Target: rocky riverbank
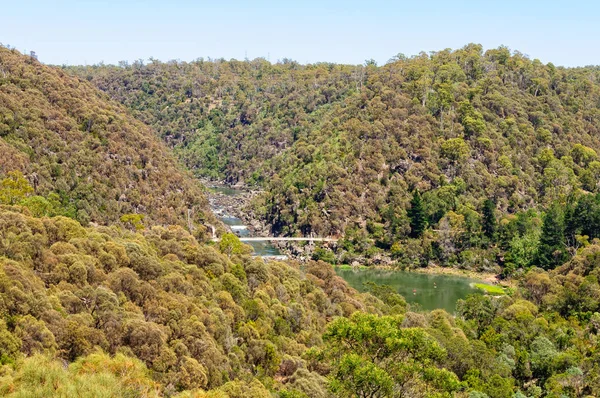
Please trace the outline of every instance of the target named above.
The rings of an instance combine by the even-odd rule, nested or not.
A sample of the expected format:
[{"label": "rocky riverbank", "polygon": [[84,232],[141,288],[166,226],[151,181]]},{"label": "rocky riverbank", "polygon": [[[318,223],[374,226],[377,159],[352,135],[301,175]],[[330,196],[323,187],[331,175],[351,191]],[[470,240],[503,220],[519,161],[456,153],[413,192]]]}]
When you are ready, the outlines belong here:
[{"label": "rocky riverbank", "polygon": [[237,187],[232,187],[219,182],[209,181],[202,181],[207,188],[208,200],[211,208],[217,217],[235,217],[241,219],[248,228],[252,236],[268,236],[269,229],[257,219],[252,217],[255,212],[251,209],[251,205],[252,200],[262,194],[262,191],[248,188],[243,186]]}]

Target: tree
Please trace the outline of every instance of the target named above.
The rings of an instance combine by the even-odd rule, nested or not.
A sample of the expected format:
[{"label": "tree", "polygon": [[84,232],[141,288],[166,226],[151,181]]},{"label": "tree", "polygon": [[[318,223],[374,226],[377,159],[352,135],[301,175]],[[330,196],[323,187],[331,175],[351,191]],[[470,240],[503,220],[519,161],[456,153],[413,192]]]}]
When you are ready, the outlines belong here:
[{"label": "tree", "polygon": [[323,351],[314,351],[310,354],[315,360],[333,367],[330,376],[330,388],[337,396],[344,397],[438,396],[448,396],[461,387],[456,375],[440,366],[446,355],[446,350],[422,328],[401,328],[402,317],[380,316],[356,312],[349,318],[339,318],[330,323],[323,337],[326,346]]},{"label": "tree", "polygon": [[126,214],[121,216],[120,219],[121,222],[131,227],[136,231],[143,230],[144,226],[143,222],[145,218],[143,214],[136,214],[132,213],[130,214]]},{"label": "tree", "polygon": [[497,222],[495,213],[496,207],[494,203],[491,199],[487,199],[484,201],[483,212],[482,226],[485,236],[492,240],[495,236],[497,228]]},{"label": "tree", "polygon": [[411,208],[407,211],[410,219],[411,237],[416,238],[421,237],[424,231],[427,227],[428,222],[427,217],[422,199],[420,194],[418,190],[415,190],[411,202]]},{"label": "tree", "polygon": [[381,398],[390,396],[393,390],[394,384],[393,378],[384,370],[377,366],[367,359],[355,354],[350,354],[342,357],[340,362],[335,371],[331,385],[331,390],[338,395],[343,397],[347,396],[350,397],[353,393],[360,397],[366,397]]},{"label": "tree", "polygon": [[533,230],[521,236],[514,236],[509,243],[509,245],[506,256],[507,262],[511,264],[516,268],[526,268],[535,260],[536,254],[536,249],[539,244],[539,240],[540,230]]},{"label": "tree", "polygon": [[458,162],[463,160],[467,158],[470,152],[470,148],[468,143],[461,138],[454,138],[444,141],[441,145],[441,155],[446,158],[453,162]]},{"label": "tree", "polygon": [[0,181],[0,203],[11,205],[17,204],[34,191],[33,189],[20,171],[12,171],[8,173],[7,177]]},{"label": "tree", "polygon": [[597,160],[598,158],[597,152],[592,148],[579,144],[575,144],[571,152],[571,155],[574,161],[582,166],[586,166],[593,161]]},{"label": "tree", "polygon": [[19,355],[20,349],[21,351],[22,342],[20,339],[9,332],[4,321],[0,321],[0,363],[1,365],[9,363],[14,362]]},{"label": "tree", "polygon": [[403,296],[397,293],[391,286],[387,285],[377,285],[376,283],[369,281],[363,283],[364,288],[370,293],[381,300],[386,304],[394,309],[402,312],[406,312],[407,303]]},{"label": "tree", "polygon": [[591,240],[600,236],[600,196],[588,195],[581,195],[574,210],[571,211],[568,220],[565,216],[565,223],[570,222],[566,225],[569,233],[575,233],[583,235],[587,235]]},{"label": "tree", "polygon": [[530,356],[531,366],[534,376],[542,378],[548,377],[552,372],[553,362],[558,353],[552,342],[544,336],[539,336],[531,343],[530,352]]},{"label": "tree", "polygon": [[231,233],[225,233],[221,238],[219,245],[219,249],[221,252],[230,256],[234,255],[251,254],[251,248],[247,245],[243,244],[240,240],[235,234]]},{"label": "tree", "polygon": [[580,233],[581,227],[580,221],[582,217],[577,214],[577,210],[582,210],[578,208],[581,203],[582,202],[576,203],[574,199],[571,194],[567,201],[564,212],[564,227],[565,242],[569,247],[573,247],[577,244],[576,236]]},{"label": "tree", "polygon": [[567,254],[564,233],[565,229],[564,222],[564,217],[563,213],[557,204],[553,204],[548,210],[543,220],[542,231],[537,251],[536,261],[543,269],[552,269],[564,262]]},{"label": "tree", "polygon": [[460,120],[463,125],[465,130],[465,134],[468,136],[476,135],[482,133],[486,127],[484,119],[482,115],[479,111],[475,110],[472,104],[468,101],[464,101],[459,104],[459,112],[461,116]]},{"label": "tree", "polygon": [[33,216],[38,217],[49,216],[56,215],[56,210],[51,202],[45,198],[41,196],[31,196],[21,201],[21,205],[27,207],[31,212]]},{"label": "tree", "polygon": [[20,396],[33,397],[66,396],[89,397],[115,397],[119,396],[134,397],[158,397],[163,395],[158,392],[158,383],[153,381],[145,365],[137,359],[118,354],[111,358],[106,354],[97,352],[81,358],[68,366],[62,361],[55,360],[43,355],[34,355],[23,360],[19,367],[4,376],[0,382],[0,395],[5,396],[16,397]]}]

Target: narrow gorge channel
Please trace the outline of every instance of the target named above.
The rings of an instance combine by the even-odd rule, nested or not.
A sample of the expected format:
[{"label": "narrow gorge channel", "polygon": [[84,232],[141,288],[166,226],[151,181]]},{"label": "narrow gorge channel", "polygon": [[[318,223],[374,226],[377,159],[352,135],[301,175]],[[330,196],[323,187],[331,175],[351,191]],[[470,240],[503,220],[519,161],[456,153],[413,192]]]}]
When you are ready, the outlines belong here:
[{"label": "narrow gorge channel", "polygon": [[[209,185],[209,200],[212,211],[231,231],[241,238],[248,237],[261,237],[257,233],[257,228],[258,224],[248,225],[253,223],[242,220],[241,216],[243,209],[248,203],[253,192],[248,190],[223,186]],[[267,240],[256,240],[248,242],[244,242],[253,248],[255,256],[272,259],[284,260],[289,257],[283,253],[275,246]]]}]

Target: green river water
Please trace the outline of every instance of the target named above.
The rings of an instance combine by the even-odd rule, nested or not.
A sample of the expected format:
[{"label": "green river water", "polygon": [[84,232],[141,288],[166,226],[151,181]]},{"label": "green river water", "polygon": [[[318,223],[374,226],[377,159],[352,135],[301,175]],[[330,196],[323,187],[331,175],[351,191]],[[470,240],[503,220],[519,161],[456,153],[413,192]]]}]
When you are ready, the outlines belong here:
[{"label": "green river water", "polygon": [[[225,224],[231,228],[233,232],[241,238],[251,236],[250,232],[247,227],[241,219],[232,215],[223,214],[218,218]],[[259,241],[247,242],[253,249],[255,256],[277,257],[282,256],[282,254],[277,247],[276,247],[267,240],[263,241]],[[211,187],[210,189],[214,192],[229,196],[237,196],[244,192],[243,190],[229,187]]]},{"label": "green river water", "polygon": [[474,282],[481,282],[476,280],[452,275],[435,275],[412,272],[394,271],[377,269],[357,270],[336,268],[336,273],[357,290],[364,291],[363,283],[369,281],[381,285],[389,285],[406,299],[409,304],[417,304],[416,309],[430,310],[437,309],[444,309],[450,313],[454,313],[457,300],[466,298],[470,294],[479,293],[479,290],[470,285]]}]

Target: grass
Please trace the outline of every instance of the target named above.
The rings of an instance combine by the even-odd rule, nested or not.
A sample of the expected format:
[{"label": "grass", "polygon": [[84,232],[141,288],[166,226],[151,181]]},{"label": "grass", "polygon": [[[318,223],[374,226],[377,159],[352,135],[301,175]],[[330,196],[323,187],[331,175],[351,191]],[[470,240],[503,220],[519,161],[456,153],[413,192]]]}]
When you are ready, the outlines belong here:
[{"label": "grass", "polygon": [[341,264],[339,265],[335,265],[336,268],[343,270],[352,270],[357,269],[364,270],[370,268],[364,265],[354,266],[347,264]]},{"label": "grass", "polygon": [[486,293],[494,295],[504,295],[505,291],[503,287],[495,285],[490,285],[482,283],[474,283],[473,285],[474,287],[485,291]]}]

